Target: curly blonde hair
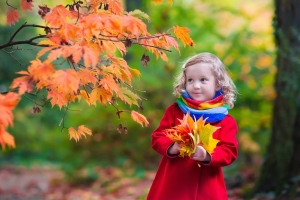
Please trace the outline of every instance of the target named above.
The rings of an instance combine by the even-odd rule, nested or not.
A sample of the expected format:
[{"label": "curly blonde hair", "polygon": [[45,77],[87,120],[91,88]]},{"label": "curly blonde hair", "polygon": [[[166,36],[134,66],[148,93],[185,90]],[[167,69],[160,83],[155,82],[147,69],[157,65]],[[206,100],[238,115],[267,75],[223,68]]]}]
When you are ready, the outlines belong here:
[{"label": "curly blonde hair", "polygon": [[217,86],[221,87],[224,93],[224,97],[223,98],[225,102],[230,108],[234,108],[234,103],[236,99],[237,92],[236,87],[231,79],[225,69],[225,67],[218,57],[210,53],[204,52],[191,57],[185,61],[182,67],[182,69],[176,78],[174,85],[174,90],[173,94],[177,96],[181,95],[182,90],[185,89],[186,80],[185,73],[185,69],[190,66],[194,65],[198,63],[206,63],[210,64],[212,70],[217,82],[216,81]]}]

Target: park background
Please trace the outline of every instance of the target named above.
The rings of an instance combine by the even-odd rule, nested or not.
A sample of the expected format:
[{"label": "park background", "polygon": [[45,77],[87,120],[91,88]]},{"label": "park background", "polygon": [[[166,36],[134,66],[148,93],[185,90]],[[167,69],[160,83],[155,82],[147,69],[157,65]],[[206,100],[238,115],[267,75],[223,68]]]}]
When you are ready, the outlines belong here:
[{"label": "park background", "polygon": [[[235,106],[230,112],[238,123],[239,158],[231,165],[224,168],[225,177],[233,199],[238,198],[251,187],[258,174],[269,139],[272,116],[273,101],[276,95],[273,87],[276,70],[275,61],[275,46],[273,32],[274,5],[271,0],[255,0],[251,1],[233,0],[224,1],[212,0],[174,0],[172,6],[166,1],[162,4],[156,4],[150,1],[124,1],[127,11],[139,9],[148,14],[151,20],[147,24],[149,32],[163,32],[175,25],[184,26],[190,29],[190,35],[195,43],[195,47],[184,47],[180,44],[180,53],[173,51],[167,54],[170,60],[166,62],[156,59],[154,55],[150,55],[150,61],[146,67],[142,65],[140,60],[144,52],[139,46],[132,46],[125,57],[130,67],[135,68],[141,71],[141,77],[133,82],[134,88],[141,91],[140,95],[147,100],[143,102],[143,113],[150,123],[150,127],[142,127],[125,115],[118,119],[113,108],[108,105],[87,106],[83,103],[79,103],[70,107],[73,111],[68,112],[65,120],[67,126],[83,124],[92,129],[93,135],[78,141],[70,140],[66,130],[61,132],[59,125],[64,112],[55,106],[52,110],[50,105],[43,107],[41,113],[31,114],[34,104],[24,97],[14,111],[15,117],[14,126],[8,130],[15,138],[17,148],[0,151],[0,170],[6,172],[0,178],[8,178],[8,183],[14,184],[14,190],[6,186],[0,187],[0,196],[8,191],[14,195],[20,196],[55,199],[57,196],[71,199],[74,194],[80,199],[96,199],[98,195],[105,199],[144,199],[154,176],[160,157],[150,146],[152,131],[157,127],[166,107],[175,101],[176,97],[172,95],[174,78],[179,71],[185,59],[199,52],[210,52],[218,56],[224,63],[239,92]],[[69,188],[62,194],[53,189],[52,193],[42,187],[38,190],[32,189],[30,194],[22,193],[22,183],[16,174],[42,174],[46,172],[53,171],[53,177],[48,177],[49,184],[47,188],[65,188],[69,187],[77,188],[76,193]],[[15,59],[0,51],[0,90],[6,92],[17,71],[24,70],[25,66],[19,65]],[[1,6],[0,23],[0,44],[5,43],[13,32],[24,22],[42,24],[35,8],[15,25],[11,27],[7,26],[5,15],[7,8],[3,2]],[[20,62],[25,64],[34,58],[39,48],[27,47],[28,49],[15,55]],[[22,37],[26,38],[37,34],[34,29],[23,31]],[[118,133],[117,128],[120,123],[127,128],[128,132]],[[34,177],[30,183],[22,178],[29,188],[34,188],[32,182],[40,180]],[[41,4],[46,4],[50,7],[54,6],[54,2],[41,1]],[[71,1],[63,0],[62,4],[72,3]],[[11,5],[18,1],[10,0]],[[57,175],[57,170],[64,175]]]}]

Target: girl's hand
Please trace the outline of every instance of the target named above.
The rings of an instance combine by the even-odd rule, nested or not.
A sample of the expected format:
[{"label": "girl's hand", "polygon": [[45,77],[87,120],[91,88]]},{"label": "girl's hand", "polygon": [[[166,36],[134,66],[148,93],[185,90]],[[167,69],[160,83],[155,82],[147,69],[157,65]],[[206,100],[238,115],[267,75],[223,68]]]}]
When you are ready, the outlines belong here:
[{"label": "girl's hand", "polygon": [[207,152],[202,146],[197,146],[196,151],[191,157],[193,160],[202,161],[210,162],[211,161],[211,157]]},{"label": "girl's hand", "polygon": [[179,144],[176,142],[174,142],[173,145],[172,144],[168,150],[168,154],[173,155],[175,155],[179,153],[179,149],[181,148]]}]

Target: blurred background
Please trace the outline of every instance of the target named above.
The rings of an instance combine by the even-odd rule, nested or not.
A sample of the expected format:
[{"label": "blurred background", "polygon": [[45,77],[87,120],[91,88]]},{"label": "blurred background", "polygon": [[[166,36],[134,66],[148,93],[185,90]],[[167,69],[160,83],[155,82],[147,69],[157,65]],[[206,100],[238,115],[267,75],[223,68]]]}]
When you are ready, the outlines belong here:
[{"label": "blurred background", "polygon": [[[109,106],[98,105],[89,107],[83,103],[71,105],[70,109],[74,110],[67,113],[65,120],[65,126],[77,126],[82,124],[92,129],[93,135],[78,141],[70,140],[66,130],[62,131],[59,125],[64,113],[56,107],[52,108],[48,105],[42,108],[42,112],[38,114],[31,114],[34,103],[24,97],[14,111],[15,117],[14,126],[8,130],[15,138],[17,148],[0,151],[0,168],[6,173],[0,173],[1,183],[3,177],[32,172],[34,174],[50,174],[47,180],[51,180],[47,188],[56,186],[62,188],[63,183],[69,187],[85,187],[90,189],[82,189],[80,195],[85,194],[87,199],[91,199],[106,195],[105,199],[144,199],[149,188],[160,160],[160,155],[153,150],[150,145],[152,131],[157,127],[166,107],[177,99],[172,95],[174,78],[179,71],[185,59],[199,52],[210,52],[218,56],[223,62],[227,68],[231,77],[236,85],[239,93],[234,109],[230,110],[230,114],[234,116],[238,124],[239,157],[232,165],[223,168],[229,189],[239,187],[239,190],[232,190],[232,196],[237,196],[251,186],[253,180],[259,169],[269,137],[272,107],[275,96],[273,85],[276,69],[274,65],[275,55],[272,21],[274,14],[273,2],[269,0],[254,0],[250,1],[234,0],[221,1],[215,0],[174,0],[172,7],[166,2],[158,5],[148,0],[123,0],[127,12],[138,8],[150,16],[151,22],[146,22],[150,33],[163,32],[176,25],[190,28],[190,35],[195,43],[195,47],[184,47],[180,43],[180,54],[173,49],[172,53],[167,53],[170,61],[166,62],[156,59],[154,55],[150,55],[150,61],[147,67],[143,67],[140,60],[144,52],[139,46],[132,46],[125,57],[130,67],[135,68],[141,71],[141,78],[134,81],[134,88],[141,91],[140,95],[148,100],[143,101],[144,114],[150,122],[150,127],[142,127],[125,115],[118,119],[113,108]],[[27,46],[22,46],[26,50],[17,52],[13,55],[20,61],[21,65],[12,57],[0,50],[0,88],[2,92],[7,90],[13,78],[18,76],[14,72],[26,69],[30,60],[34,59],[38,48]],[[11,27],[6,25],[6,18],[7,6],[2,1],[0,16],[0,44],[7,42],[11,34],[24,22],[31,24],[43,24],[38,15],[36,7],[15,25]],[[34,28],[23,29],[20,39],[29,38],[38,34]],[[53,191],[47,198],[51,199],[68,198],[63,194],[58,194]],[[117,128],[120,123],[128,128],[128,133],[118,133]],[[46,4],[50,8],[54,6],[54,1],[44,1],[39,4]],[[10,4],[18,5],[19,1],[15,0],[9,0]],[[72,1],[62,0],[61,4],[73,3]],[[0,193],[9,190],[0,186]],[[33,191],[33,195],[39,196],[38,191]],[[66,189],[64,193],[72,194]],[[46,191],[42,186],[41,192]]]}]

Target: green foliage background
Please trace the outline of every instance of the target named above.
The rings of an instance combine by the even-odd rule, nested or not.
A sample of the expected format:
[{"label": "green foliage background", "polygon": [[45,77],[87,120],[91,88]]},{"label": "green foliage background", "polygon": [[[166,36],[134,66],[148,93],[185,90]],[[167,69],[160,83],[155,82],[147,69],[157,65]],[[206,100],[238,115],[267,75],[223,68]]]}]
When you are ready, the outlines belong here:
[{"label": "green foliage background", "polygon": [[[227,168],[228,173],[242,167],[251,165],[258,167],[268,139],[271,118],[272,102],[275,96],[273,88],[274,75],[276,71],[274,64],[275,51],[272,25],[273,5],[271,0],[254,0],[250,2],[239,0],[231,0],[224,2],[214,0],[188,1],[174,0],[172,7],[166,3],[159,5],[145,0],[140,2],[140,9],[149,14],[151,21],[147,22],[150,33],[163,32],[175,25],[188,27],[196,45],[192,47],[186,47],[180,46],[180,54],[173,49],[172,53],[167,53],[170,61],[166,62],[156,59],[154,55],[149,54],[150,60],[148,67],[142,66],[140,60],[145,50],[138,46],[130,46],[126,59],[131,67],[139,69],[142,75],[140,79],[134,81],[134,89],[142,91],[140,95],[148,100],[143,102],[144,113],[152,126],[145,128],[132,121],[126,113],[118,120],[115,109],[107,105],[88,106],[82,103],[75,104],[70,107],[73,111],[68,111],[66,118],[66,126],[78,126],[82,124],[92,129],[94,134],[78,142],[70,141],[66,130],[61,132],[61,127],[58,126],[62,118],[64,111],[56,108],[51,109],[50,105],[45,106],[40,114],[30,114],[34,104],[24,97],[15,111],[15,125],[8,131],[15,136],[17,148],[0,152],[0,164],[30,165],[34,163],[49,164],[61,167],[70,174],[81,168],[99,165],[110,165],[137,168],[137,173],[150,169],[156,169],[161,156],[152,150],[150,145],[152,132],[157,126],[167,106],[177,99],[172,95],[174,77],[181,68],[182,62],[187,58],[197,53],[206,51],[213,53],[219,57],[227,67],[239,93],[235,108],[230,111],[237,121],[239,128],[238,136],[240,147],[239,159],[231,166]],[[15,59],[0,50],[0,91],[7,90],[16,72],[28,68],[18,64]],[[7,27],[2,13],[0,20],[1,24],[0,29],[1,33],[0,44],[5,43],[13,32],[23,23],[24,19],[12,27]],[[14,53],[15,57],[22,63],[26,64],[35,57],[37,50],[33,47],[21,46],[27,50]],[[30,23],[37,23],[38,15],[32,13],[25,19]],[[36,34],[33,29],[24,31],[21,38],[29,38]],[[117,128],[120,123],[128,128],[128,134],[117,132]],[[118,102],[121,108],[127,108],[122,102]],[[128,7],[134,7],[128,1]],[[72,1],[63,1],[70,4]],[[2,9],[6,9],[3,3]]]}]

